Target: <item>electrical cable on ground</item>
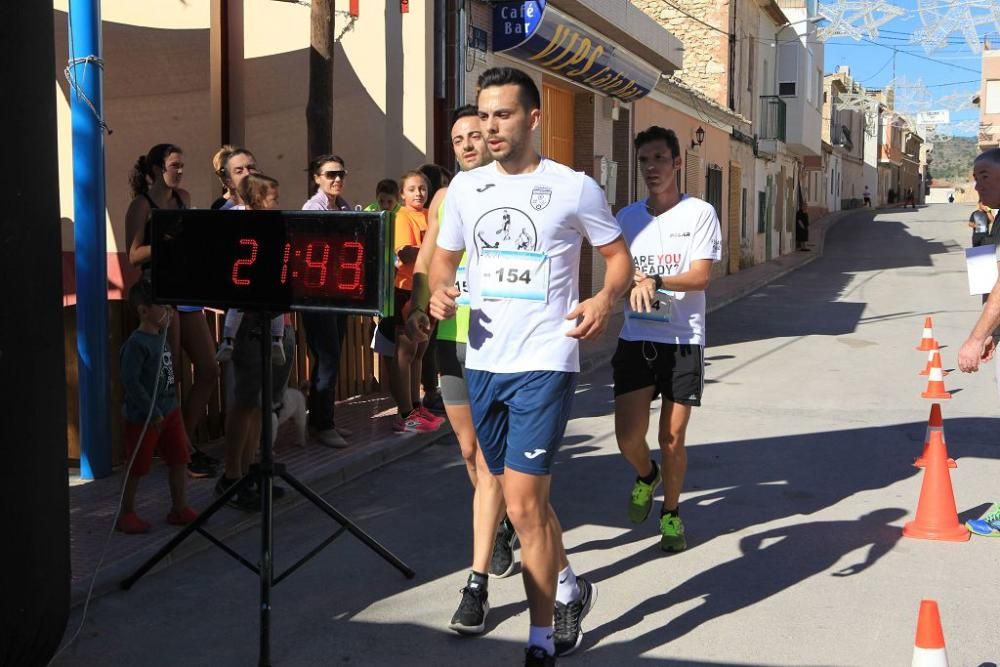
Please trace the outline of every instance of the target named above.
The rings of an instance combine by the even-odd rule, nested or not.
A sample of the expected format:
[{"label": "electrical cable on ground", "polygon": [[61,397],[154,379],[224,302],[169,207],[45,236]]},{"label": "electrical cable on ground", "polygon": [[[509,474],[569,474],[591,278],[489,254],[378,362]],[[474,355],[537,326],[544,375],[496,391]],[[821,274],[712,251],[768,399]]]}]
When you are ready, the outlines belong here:
[{"label": "electrical cable on ground", "polygon": [[83,608],[81,620],[76,630],[70,638],[52,657],[47,664],[51,665],[65,650],[75,643],[84,627],[97,576],[103,564],[112,537],[113,537],[124,500],[125,488],[133,464],[139,452],[149,426],[152,420],[156,397],[159,392],[160,380],[164,370],[162,361],[167,339],[167,332],[172,316],[168,312],[168,319],[161,335],[161,342],[159,355],[160,367],[155,381],[153,393],[150,400],[150,407],[142,430],[139,435],[136,445],[125,469],[122,482],[122,486],[116,509],[111,522],[111,527],[103,546],[89,585]]}]

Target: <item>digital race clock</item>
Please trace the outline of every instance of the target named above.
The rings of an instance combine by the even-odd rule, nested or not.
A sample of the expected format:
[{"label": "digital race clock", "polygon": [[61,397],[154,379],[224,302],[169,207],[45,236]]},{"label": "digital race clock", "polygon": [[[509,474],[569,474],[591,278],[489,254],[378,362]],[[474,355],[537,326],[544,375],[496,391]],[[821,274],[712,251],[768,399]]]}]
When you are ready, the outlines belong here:
[{"label": "digital race clock", "polygon": [[393,258],[389,215],[384,213],[333,211],[167,210],[153,210],[151,230],[153,299],[159,303],[226,307],[272,312],[296,310],[329,310],[361,314],[392,314]]}]

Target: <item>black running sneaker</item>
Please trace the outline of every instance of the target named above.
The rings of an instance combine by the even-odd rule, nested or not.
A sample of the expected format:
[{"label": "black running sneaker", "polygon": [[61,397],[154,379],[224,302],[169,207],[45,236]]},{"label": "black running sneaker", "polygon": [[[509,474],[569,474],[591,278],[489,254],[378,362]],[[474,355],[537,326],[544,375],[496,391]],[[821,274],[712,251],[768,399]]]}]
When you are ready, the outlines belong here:
[{"label": "black running sneaker", "polygon": [[193,478],[215,477],[217,471],[216,464],[213,459],[199,450],[195,449],[191,454],[190,461],[187,466],[188,475]]},{"label": "black running sneaker", "polygon": [[485,588],[467,586],[461,589],[462,599],[448,627],[462,635],[474,635],[483,633],[485,629],[485,620],[489,611],[488,592]]},{"label": "black running sneaker", "polygon": [[577,576],[577,580],[580,596],[569,604],[555,603],[554,622],[554,641],[557,656],[568,656],[582,643],[583,633],[581,625],[583,619],[592,608],[597,596],[597,587],[582,577]]},{"label": "black running sneaker", "polygon": [[[245,511],[259,511],[261,502],[260,497],[251,486],[244,489],[230,498],[227,504],[231,507]],[[229,479],[223,474],[219,478],[215,486],[215,495],[221,496],[233,485],[239,481]]]},{"label": "black running sneaker", "polygon": [[517,540],[517,536],[513,526],[505,515],[498,527],[495,537],[489,572],[490,577],[501,578],[509,576],[513,571],[515,563],[513,549]]},{"label": "black running sneaker", "polygon": [[542,647],[536,646],[531,646],[524,650],[526,655],[525,662],[525,667],[551,667],[555,665],[556,660],[555,656],[548,654]]}]

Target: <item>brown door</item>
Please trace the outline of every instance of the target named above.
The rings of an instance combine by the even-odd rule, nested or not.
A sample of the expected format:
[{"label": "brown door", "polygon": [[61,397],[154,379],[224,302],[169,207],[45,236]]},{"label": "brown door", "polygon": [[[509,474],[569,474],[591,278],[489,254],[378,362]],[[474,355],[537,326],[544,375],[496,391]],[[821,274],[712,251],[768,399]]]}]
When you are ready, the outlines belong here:
[{"label": "brown door", "polygon": [[574,139],[573,130],[573,106],[574,102],[572,93],[563,89],[543,84],[542,91],[542,107],[544,111],[542,118],[542,152],[543,156],[573,168],[574,162],[573,143]]}]

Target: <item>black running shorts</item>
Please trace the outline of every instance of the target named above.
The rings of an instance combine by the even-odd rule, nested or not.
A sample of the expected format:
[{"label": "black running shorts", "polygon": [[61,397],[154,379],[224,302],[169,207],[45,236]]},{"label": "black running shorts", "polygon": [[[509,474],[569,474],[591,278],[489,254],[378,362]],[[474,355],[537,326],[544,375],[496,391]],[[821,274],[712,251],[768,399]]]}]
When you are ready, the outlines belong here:
[{"label": "black running shorts", "polygon": [[443,403],[447,405],[468,405],[470,400],[464,374],[466,350],[466,343],[437,339],[436,344],[436,357],[440,376],[439,385]]},{"label": "black running shorts", "polygon": [[656,343],[648,341],[627,341],[619,338],[618,346],[612,361],[614,388],[614,396],[618,396],[651,386],[655,388],[655,393],[662,394],[665,400],[684,405],[700,406],[704,382],[704,370],[703,347],[699,345]]}]

